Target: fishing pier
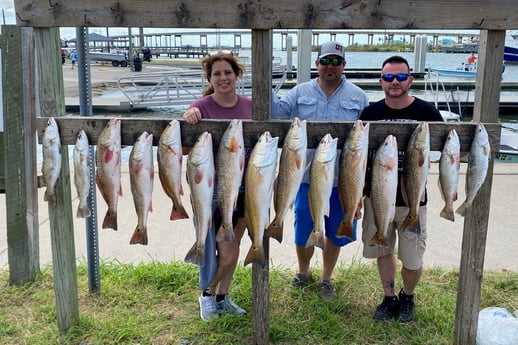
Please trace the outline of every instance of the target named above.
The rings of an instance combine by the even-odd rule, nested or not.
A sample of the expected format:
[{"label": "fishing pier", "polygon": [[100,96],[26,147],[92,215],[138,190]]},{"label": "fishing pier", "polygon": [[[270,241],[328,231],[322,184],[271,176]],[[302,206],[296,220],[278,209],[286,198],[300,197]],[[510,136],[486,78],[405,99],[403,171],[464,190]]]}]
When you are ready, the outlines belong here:
[{"label": "fishing pier", "polygon": [[[508,16],[515,11],[514,3],[501,0],[493,1],[490,6],[484,1],[472,0],[442,1],[422,0],[417,6],[401,0],[387,2],[369,1],[344,3],[336,1],[306,3],[295,0],[250,2],[246,3],[230,1],[217,3],[204,0],[176,2],[149,0],[143,5],[141,1],[131,0],[114,3],[84,0],[51,1],[35,0],[16,0],[17,26],[3,27],[0,44],[2,48],[2,75],[9,76],[9,80],[3,79],[4,103],[5,187],[7,210],[10,282],[20,285],[30,282],[39,271],[38,249],[37,170],[35,158],[36,136],[42,133],[49,117],[56,117],[60,125],[63,161],[69,161],[66,145],[72,145],[78,131],[84,128],[94,146],[107,119],[92,117],[89,72],[87,63],[79,64],[82,92],[80,96],[81,116],[73,118],[61,118],[64,114],[64,95],[61,75],[62,70],[59,52],[59,27],[76,27],[81,47],[88,47],[86,27],[101,27],[199,28],[215,27],[233,30],[251,30],[253,119],[245,124],[245,146],[251,147],[261,133],[267,130],[278,137],[281,146],[289,123],[270,120],[272,55],[272,35],[275,30],[341,30],[345,27],[361,30],[404,30],[408,28],[428,30],[480,29],[479,62],[475,93],[474,120],[485,124],[488,131],[493,157],[499,146],[500,130],[498,112],[505,29],[518,27],[518,17]],[[454,344],[475,344],[482,283],[492,184],[493,163],[491,159],[486,179],[464,221],[453,339]],[[74,231],[72,221],[70,173],[68,164],[63,164],[56,188],[56,202],[48,205],[51,230],[56,316],[59,330],[69,330],[79,319]],[[270,344],[270,305],[269,266],[252,265],[252,309],[253,344]],[[124,118],[122,136],[123,145],[132,145],[137,136],[144,130],[150,131],[157,140],[169,120],[164,118]],[[470,123],[438,123],[430,126],[433,150],[439,149],[449,130],[455,128],[461,137],[463,151],[467,150],[474,136],[475,125]],[[369,145],[376,148],[387,133],[397,134],[399,149],[404,148],[415,125],[410,123],[372,123]],[[328,133],[341,137],[339,146],[351,126],[351,122],[313,122],[308,125],[308,147],[314,148],[323,134]],[[191,147],[200,133],[206,130],[212,132],[216,145],[228,121],[204,121],[198,126],[182,126],[182,143]],[[90,292],[99,292],[99,268],[94,254],[89,260]],[[96,226],[87,229],[92,245],[96,245]],[[268,263],[270,239],[264,238],[264,247]],[[79,61],[86,61],[84,48],[79,53]]]}]

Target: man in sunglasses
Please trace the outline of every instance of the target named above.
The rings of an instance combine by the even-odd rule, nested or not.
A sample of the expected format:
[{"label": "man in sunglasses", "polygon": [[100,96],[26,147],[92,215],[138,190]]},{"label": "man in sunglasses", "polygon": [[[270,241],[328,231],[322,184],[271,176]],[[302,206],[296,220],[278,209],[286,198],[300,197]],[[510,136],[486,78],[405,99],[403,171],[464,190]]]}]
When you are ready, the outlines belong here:
[{"label": "man in sunglasses", "polygon": [[[370,198],[370,167],[368,168],[366,183],[366,194],[364,216],[362,227],[363,255],[367,258],[377,259],[378,268],[385,296],[382,303],[375,310],[373,318],[377,320],[386,320],[394,318],[403,323],[413,321],[415,317],[414,308],[414,291],[420,279],[422,272],[423,255],[426,247],[426,205],[427,201],[426,190],[424,201],[420,202],[419,215],[421,231],[400,231],[401,224],[408,213],[408,207],[405,203],[399,183],[397,188],[396,209],[395,221],[389,227],[387,235],[389,242],[387,247],[371,246],[370,242],[377,230],[375,223]],[[430,103],[408,94],[413,80],[407,60],[400,56],[393,56],[388,58],[383,62],[381,75],[379,82],[385,94],[385,98],[369,106],[363,110],[360,119],[366,121],[444,121],[437,108]],[[396,260],[394,253],[396,234],[398,238],[398,257],[403,263],[401,272],[403,286],[397,296],[395,288]],[[399,161],[403,159],[403,153],[399,152]],[[398,165],[401,171],[403,165],[400,161]],[[373,158],[373,149],[370,157]]]},{"label": "man in sunglasses", "polygon": [[[345,50],[343,45],[334,41],[322,43],[315,63],[319,76],[315,79],[299,84],[289,91],[280,99],[272,96],[272,118],[279,119],[286,119],[298,117],[302,120],[335,121],[353,121],[358,119],[362,110],[369,104],[368,99],[364,91],[346,79],[343,73],[346,63],[344,54]],[[315,149],[308,149],[307,163],[304,177],[296,198],[294,208],[294,223],[295,243],[299,269],[292,283],[295,288],[302,288],[311,281],[310,261],[314,253],[314,246],[306,247],[306,243],[313,228],[313,222],[309,208],[308,198],[310,165]],[[335,178],[330,203],[330,209],[329,216],[325,218],[325,242],[323,252],[323,270],[318,282],[320,295],[326,301],[332,300],[337,297],[331,281],[331,276],[337,261],[341,247],[351,242],[348,238],[336,236],[336,231],[343,217],[343,213],[339,199],[337,186],[339,159],[335,160]],[[353,239],[357,239],[355,226]]]}]

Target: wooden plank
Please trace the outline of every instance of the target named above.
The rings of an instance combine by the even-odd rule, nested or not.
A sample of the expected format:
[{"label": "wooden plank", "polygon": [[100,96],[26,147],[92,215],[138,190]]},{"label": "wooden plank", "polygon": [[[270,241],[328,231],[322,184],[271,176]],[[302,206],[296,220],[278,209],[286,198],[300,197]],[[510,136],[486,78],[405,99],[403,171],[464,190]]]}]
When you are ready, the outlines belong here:
[{"label": "wooden plank", "polygon": [[34,107],[29,100],[34,100],[34,93],[31,85],[34,81],[34,51],[29,43],[32,39],[32,28],[26,28],[22,29],[14,26],[2,26],[1,44],[2,50],[2,74],[5,158],[7,239],[10,282],[14,284],[22,284],[32,280],[39,271],[39,238],[38,227],[36,167],[35,161],[24,160],[19,157],[29,157],[35,153],[36,146],[34,133]]},{"label": "wooden plank", "polygon": [[[272,30],[252,30],[252,50],[253,54],[252,58],[253,66],[253,119],[267,121],[270,117],[272,86],[270,72],[272,69]],[[253,344],[269,344],[269,280],[270,242],[268,237],[263,237],[263,249],[266,263],[264,267],[257,263],[253,263],[252,268],[252,301],[253,311],[252,315],[253,335]]]},{"label": "wooden plank", "polygon": [[48,27],[75,27],[79,26],[100,27],[131,27],[168,28],[172,27],[193,28],[291,29],[484,29],[501,30],[518,27],[518,16],[510,15],[516,11],[515,2],[504,0],[485,1],[481,0],[467,1],[405,0],[382,1],[378,0],[348,1],[337,0],[331,1],[268,0],[243,2],[239,0],[177,0],[173,1],[149,0],[102,1],[66,0],[15,0],[17,24],[21,26]]},{"label": "wooden plank", "polygon": [[[456,344],[476,344],[476,338],[484,264],[485,249],[489,218],[490,202],[494,160],[491,160],[486,179],[473,203],[472,207],[468,209],[464,222],[462,249],[459,276],[459,285],[456,303],[456,313],[454,339]],[[475,103],[474,116],[474,121],[497,121],[500,92],[501,72],[503,57],[503,49],[505,42],[505,31],[485,31],[481,31],[478,58],[477,84],[474,97],[479,101]]]},{"label": "wooden plank", "polygon": [[[69,164],[68,148],[63,144],[61,149],[62,161],[61,171],[55,189],[55,202],[48,201],[54,283],[54,287],[56,302],[58,329],[67,330],[79,319],[79,313],[77,287],[77,276],[71,191]],[[60,53],[59,28],[41,28],[35,30],[35,45],[39,55],[38,66],[39,110],[45,113],[52,113],[62,117],[64,113],[64,91]],[[53,79],[53,83],[46,82]]]},{"label": "wooden plank", "polygon": [[[86,117],[74,116],[69,116],[62,118],[56,118],[59,127],[62,144],[73,145],[79,130],[84,129],[88,136],[91,144],[96,144],[101,131],[108,122],[110,118],[99,116]],[[121,120],[122,144],[130,147],[143,131],[147,131],[153,135],[154,145],[157,145],[159,137],[171,119],[167,118],[157,118],[119,117]],[[461,149],[468,152],[476,125],[471,123],[430,122],[431,140],[431,149],[439,152],[450,129],[456,129],[461,142]],[[416,123],[390,122],[371,122],[370,129],[370,147],[378,147],[389,133],[397,136],[399,148],[403,150],[410,137],[411,131],[416,127]],[[257,121],[243,121],[245,146],[252,147],[263,132],[269,130],[272,136],[279,136],[279,147],[282,147],[284,135],[288,130],[291,122],[290,120],[279,120]],[[308,140],[308,147],[316,148],[323,135],[327,133],[339,138],[338,147],[342,147],[347,134],[354,123],[350,121],[334,122],[312,121],[307,124]],[[182,119],[178,119],[181,125],[182,143],[188,147],[193,146],[200,134],[205,131],[212,132],[214,145],[217,146],[222,135],[228,125],[229,120],[203,120],[195,126],[186,124]],[[491,147],[494,152],[498,151],[500,138],[500,123],[484,123],[490,136]],[[38,138],[42,137],[48,118],[37,118]]]}]

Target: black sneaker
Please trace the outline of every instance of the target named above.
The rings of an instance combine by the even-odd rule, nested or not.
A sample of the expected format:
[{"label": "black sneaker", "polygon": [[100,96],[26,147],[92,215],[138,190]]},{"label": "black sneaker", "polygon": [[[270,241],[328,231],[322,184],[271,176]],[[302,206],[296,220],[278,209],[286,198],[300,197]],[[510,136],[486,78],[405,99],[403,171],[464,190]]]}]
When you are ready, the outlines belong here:
[{"label": "black sneaker", "polygon": [[297,289],[301,289],[302,288],[308,284],[311,278],[311,274],[307,275],[309,276],[304,276],[304,275],[300,273],[296,273],[296,274],[292,281],[292,286]]},{"label": "black sneaker", "polygon": [[387,320],[394,318],[398,316],[399,306],[400,304],[397,296],[385,296],[382,303],[378,305],[373,315],[373,318],[380,321]]},{"label": "black sneaker", "polygon": [[413,321],[415,317],[414,307],[415,307],[414,299],[414,295],[407,295],[403,292],[403,288],[399,293],[399,304],[400,302],[398,321],[402,323],[407,323]]},{"label": "black sneaker", "polygon": [[326,301],[329,301],[333,300],[337,297],[336,293],[332,284],[329,280],[323,280],[318,283],[319,291],[320,296]]}]

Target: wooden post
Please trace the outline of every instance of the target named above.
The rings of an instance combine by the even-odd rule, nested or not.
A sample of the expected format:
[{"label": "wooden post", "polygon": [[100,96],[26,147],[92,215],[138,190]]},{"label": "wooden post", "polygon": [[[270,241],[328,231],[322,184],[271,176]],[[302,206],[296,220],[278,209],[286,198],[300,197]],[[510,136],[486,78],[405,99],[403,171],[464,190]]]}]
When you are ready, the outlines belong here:
[{"label": "wooden post", "polygon": [[[272,30],[252,30],[252,44],[253,106],[253,120],[270,120],[272,86],[271,78],[272,64],[272,45],[271,41],[272,35]],[[266,264],[263,268],[259,264],[253,263],[252,274],[252,287],[253,309],[252,322],[254,330],[253,343],[258,345],[269,344],[269,240],[266,236],[263,240],[263,246]]]},{"label": "wooden post", "polygon": [[[56,299],[57,318],[59,330],[69,329],[79,317],[77,289],[77,277],[72,205],[71,197],[68,146],[62,145],[62,161],[61,172],[55,188],[55,203],[49,202],[49,217],[53,263],[54,287]],[[64,99],[64,91],[60,53],[60,45],[59,28],[37,28],[35,32],[35,43],[38,59],[39,82],[38,86],[40,107],[41,113],[46,116],[63,116],[65,112]],[[53,79],[53,83],[46,82]]]},{"label": "wooden post", "polygon": [[33,101],[34,97],[34,91],[32,86],[34,82],[34,50],[29,42],[32,41],[32,28],[19,28],[15,26],[2,26],[1,42],[2,54],[2,76],[5,156],[5,181],[8,255],[10,282],[14,284],[22,284],[30,281],[39,270],[39,247],[37,185],[36,172],[36,138],[34,134],[36,130]]},{"label": "wooden post", "polygon": [[[476,344],[476,338],[481,289],[488,224],[492,181],[494,152],[493,152],[486,179],[472,205],[465,216],[459,277],[459,285],[457,297],[454,340],[457,345]],[[473,121],[487,123],[498,123],[498,116],[503,55],[503,51],[505,40],[505,30],[481,30],[478,54],[478,67]]]}]

